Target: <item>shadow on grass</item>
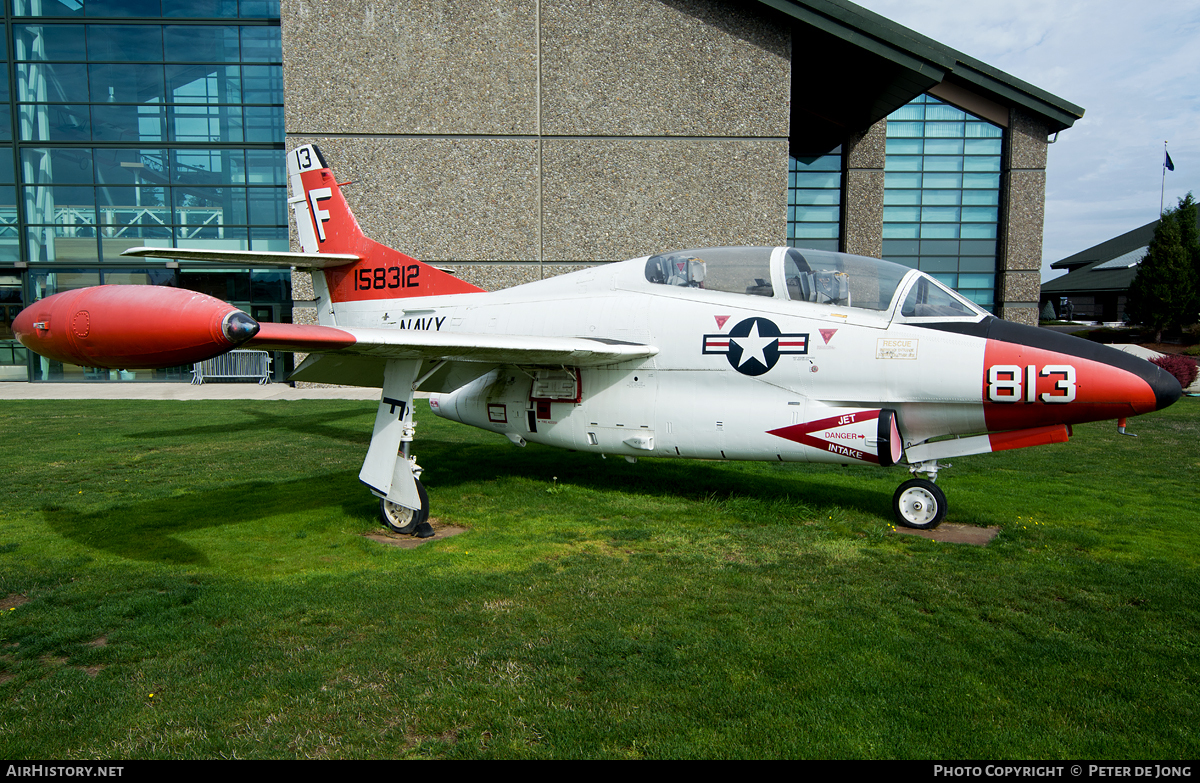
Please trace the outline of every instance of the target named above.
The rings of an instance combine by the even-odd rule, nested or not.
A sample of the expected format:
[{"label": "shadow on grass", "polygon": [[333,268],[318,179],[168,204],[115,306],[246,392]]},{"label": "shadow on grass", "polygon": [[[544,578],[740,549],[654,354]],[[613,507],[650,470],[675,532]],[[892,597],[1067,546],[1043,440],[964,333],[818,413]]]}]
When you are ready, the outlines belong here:
[{"label": "shadow on grass", "polygon": [[894,477],[883,492],[858,489],[848,490],[828,466],[818,465],[660,459],[644,459],[633,465],[618,456],[601,461],[596,454],[564,451],[534,444],[519,449],[506,444],[472,445],[425,439],[419,443],[421,463],[428,471],[423,481],[436,495],[436,488],[507,477],[522,477],[583,487],[599,491],[624,492],[650,496],[698,501],[710,498],[749,497],[765,502],[790,500],[816,507],[839,507],[891,519],[891,493],[908,475],[900,470],[878,473],[879,477]]},{"label": "shadow on grass", "polygon": [[[372,430],[374,410],[366,408],[325,412],[307,415],[277,414],[267,412],[258,407],[244,407],[239,412],[255,421],[237,423],[236,428],[239,436],[260,431],[283,430],[309,435],[324,437],[334,441],[365,446],[369,444]],[[152,438],[173,439],[192,437],[223,436],[232,435],[228,421],[217,424],[146,431],[130,432],[125,436],[132,439],[148,439]],[[334,422],[352,418],[362,418],[366,425],[361,428],[349,428],[342,426],[333,426]]]},{"label": "shadow on grass", "polygon": [[[786,473],[774,476],[753,465],[646,459],[635,465],[615,457],[601,463],[594,454],[567,453],[535,445],[521,451],[502,445],[475,445],[429,440],[421,442],[422,462],[431,469],[426,477],[436,500],[437,488],[492,481],[498,478],[523,477],[558,481],[600,491],[699,501],[709,498],[750,497],[760,501],[797,500],[815,508],[836,506],[874,515],[888,514],[891,492],[850,491],[836,483],[824,482],[820,473],[804,473],[805,466],[780,466]],[[295,513],[300,502],[306,511],[333,506],[350,516],[370,513],[374,503],[357,479],[357,471],[347,471],[285,482],[259,480],[217,489],[128,504],[88,513],[56,506],[43,509],[48,525],[60,535],[85,546],[133,560],[207,566],[208,556],[177,537],[191,531]]]},{"label": "shadow on grass", "polygon": [[345,514],[361,514],[363,507],[363,490],[354,472],[346,471],[286,482],[254,481],[210,491],[187,494],[118,506],[90,513],[81,513],[70,508],[49,507],[42,510],[53,531],[77,543],[129,559],[160,563],[209,565],[207,555],[177,538],[180,534],[215,526],[242,523],[273,516],[296,513],[298,504],[306,511],[326,507],[340,507]]}]

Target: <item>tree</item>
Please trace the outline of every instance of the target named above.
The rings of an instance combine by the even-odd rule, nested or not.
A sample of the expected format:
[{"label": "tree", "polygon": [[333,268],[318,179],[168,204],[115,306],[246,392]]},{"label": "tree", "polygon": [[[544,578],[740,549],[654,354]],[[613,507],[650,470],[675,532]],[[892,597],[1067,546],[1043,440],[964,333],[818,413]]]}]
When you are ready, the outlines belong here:
[{"label": "tree", "polygon": [[1198,275],[1200,271],[1200,241],[1197,230],[1196,204],[1190,192],[1175,207],[1163,213],[1148,249],[1129,291],[1126,312],[1130,319],[1154,331],[1156,342],[1161,342],[1163,330],[1196,322],[1198,315]]}]

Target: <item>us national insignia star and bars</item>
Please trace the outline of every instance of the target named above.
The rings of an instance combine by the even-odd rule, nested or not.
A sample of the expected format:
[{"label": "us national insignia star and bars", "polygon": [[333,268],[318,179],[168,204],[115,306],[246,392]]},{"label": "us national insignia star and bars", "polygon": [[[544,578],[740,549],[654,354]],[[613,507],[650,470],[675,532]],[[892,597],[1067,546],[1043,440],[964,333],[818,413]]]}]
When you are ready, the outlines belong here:
[{"label": "us national insignia star and bars", "polygon": [[745,375],[758,376],[766,373],[776,365],[782,354],[807,354],[809,334],[805,333],[782,333],[776,324],[766,318],[752,317],[739,322],[725,334],[707,334],[703,336],[702,354],[724,354],[732,368]]}]

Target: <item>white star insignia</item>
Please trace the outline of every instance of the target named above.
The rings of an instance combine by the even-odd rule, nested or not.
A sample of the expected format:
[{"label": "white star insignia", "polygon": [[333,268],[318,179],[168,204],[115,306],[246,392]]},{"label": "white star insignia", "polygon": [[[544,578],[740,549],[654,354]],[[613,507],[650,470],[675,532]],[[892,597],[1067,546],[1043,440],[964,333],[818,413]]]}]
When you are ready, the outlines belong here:
[{"label": "white star insignia", "polygon": [[756,320],[752,326],[750,333],[745,337],[730,337],[743,350],[738,367],[743,366],[752,359],[757,360],[763,367],[767,367],[768,363],[764,353],[766,347],[777,341],[778,337],[763,337],[759,334]]}]

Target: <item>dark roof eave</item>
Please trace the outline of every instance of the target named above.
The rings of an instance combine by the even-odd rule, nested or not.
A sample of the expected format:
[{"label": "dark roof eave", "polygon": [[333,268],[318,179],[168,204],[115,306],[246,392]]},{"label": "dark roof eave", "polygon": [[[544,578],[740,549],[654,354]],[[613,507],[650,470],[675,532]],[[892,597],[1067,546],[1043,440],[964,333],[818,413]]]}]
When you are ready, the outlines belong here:
[{"label": "dark roof eave", "polygon": [[995,96],[1008,104],[1019,106],[1043,119],[1050,133],[1065,130],[1084,115],[1084,109],[916,32],[882,16],[842,0],[758,0],[763,4],[799,21],[813,26],[909,69],[915,73],[941,82],[948,76],[953,76],[979,90]]}]

